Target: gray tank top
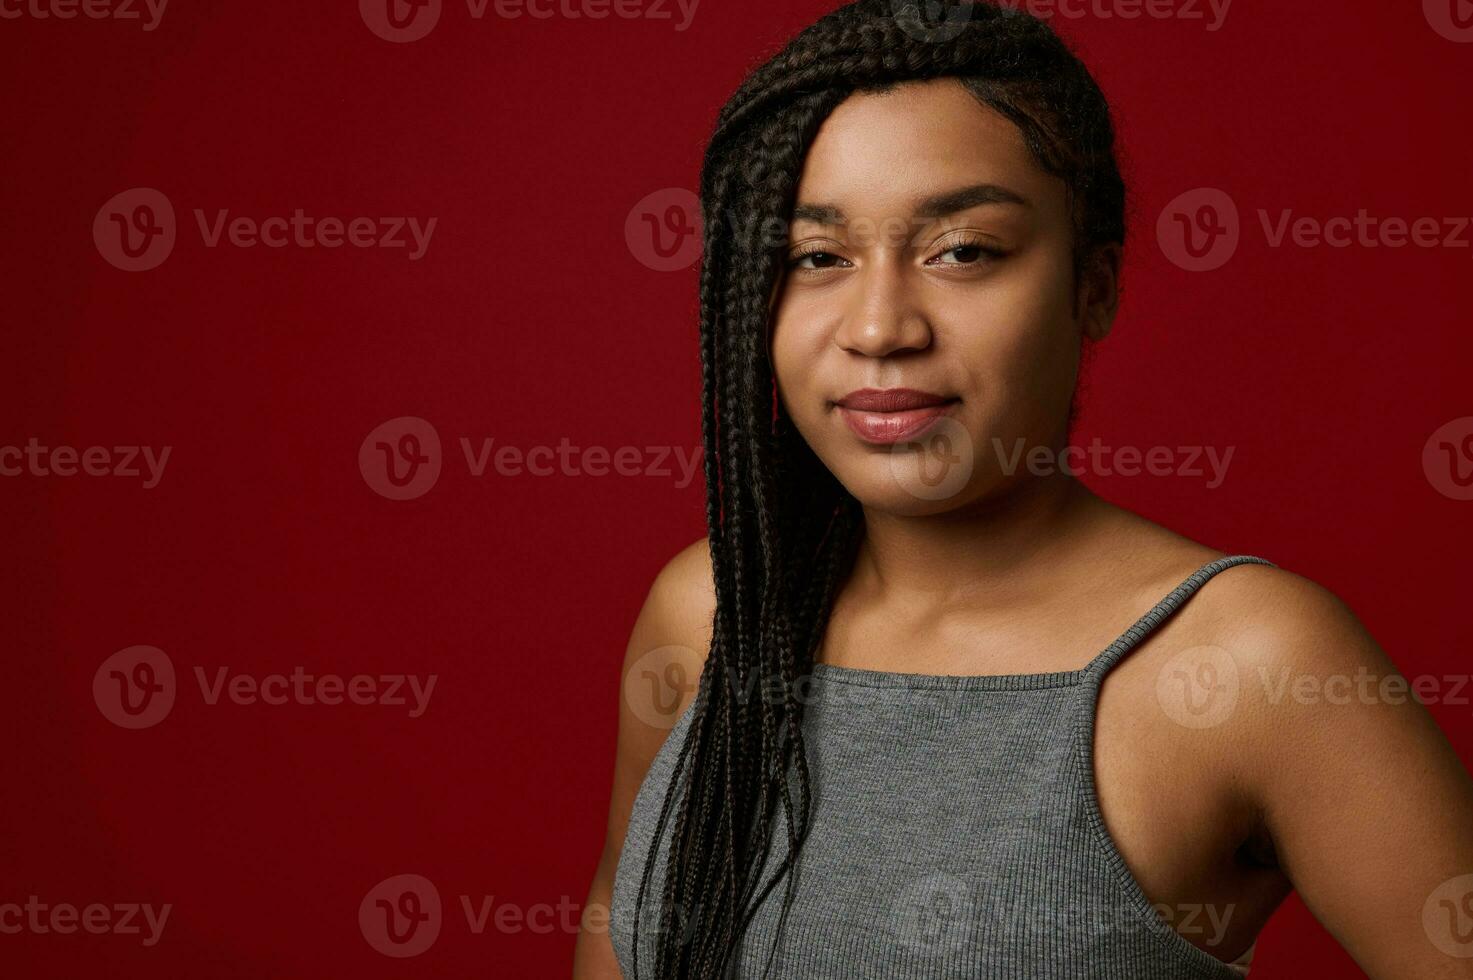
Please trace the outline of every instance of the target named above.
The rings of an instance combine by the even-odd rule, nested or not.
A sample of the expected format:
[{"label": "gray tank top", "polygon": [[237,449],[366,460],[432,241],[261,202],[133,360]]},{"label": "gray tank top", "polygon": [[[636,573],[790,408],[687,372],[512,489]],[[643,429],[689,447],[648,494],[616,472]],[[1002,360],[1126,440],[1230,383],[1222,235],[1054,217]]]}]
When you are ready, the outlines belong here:
[{"label": "gray tank top", "polygon": [[[1096,705],[1102,681],[1108,671],[1217,572],[1240,563],[1273,564],[1251,555],[1234,555],[1205,564],[1084,667],[1075,671],[1004,675],[936,675],[897,673],[815,664],[807,690],[803,725],[812,789],[811,830],[798,855],[794,900],[780,934],[776,931],[786,882],[769,890],[743,936],[731,977],[759,978],[772,954],[771,976],[783,980],[895,980],[899,978],[1025,980],[1238,980],[1244,973],[1192,944],[1159,916],[1129,870],[1105,827],[1095,792],[1092,755]],[[610,937],[623,976],[635,980],[631,942],[636,898],[664,795],[695,704],[692,700],[657,753],[635,798],[612,892]],[[641,978],[653,975],[659,902],[673,814],[667,824],[639,923]],[[780,812],[761,880],[765,885],[787,849],[786,825]],[[1211,930],[1207,911],[1199,910],[1201,927]]]}]

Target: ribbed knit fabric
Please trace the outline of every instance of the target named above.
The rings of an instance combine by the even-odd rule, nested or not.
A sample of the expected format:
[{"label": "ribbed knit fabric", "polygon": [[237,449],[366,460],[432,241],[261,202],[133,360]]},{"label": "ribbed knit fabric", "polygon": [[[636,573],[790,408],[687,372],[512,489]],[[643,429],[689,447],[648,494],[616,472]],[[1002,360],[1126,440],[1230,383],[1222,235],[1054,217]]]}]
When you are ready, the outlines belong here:
[{"label": "ribbed knit fabric", "polygon": [[[794,901],[780,935],[776,932],[785,883],[770,890],[745,934],[731,977],[760,978],[773,944],[771,977],[787,980],[1055,980],[1237,980],[1243,974],[1183,938],[1152,908],[1105,828],[1095,792],[1092,755],[1096,708],[1103,678],[1112,667],[1217,572],[1240,563],[1272,563],[1239,554],[1213,561],[1189,577],[1084,668],[1064,672],[998,675],[927,675],[814,665],[803,724],[813,790],[812,829],[799,854]],[[693,709],[688,706],[655,757],[634,802],[613,888],[610,934],[624,980],[652,977],[661,885],[674,814],[668,821],[640,920],[639,978],[635,976],[631,943],[635,902],[659,812]],[[763,883],[787,850],[786,825],[779,811]]]}]

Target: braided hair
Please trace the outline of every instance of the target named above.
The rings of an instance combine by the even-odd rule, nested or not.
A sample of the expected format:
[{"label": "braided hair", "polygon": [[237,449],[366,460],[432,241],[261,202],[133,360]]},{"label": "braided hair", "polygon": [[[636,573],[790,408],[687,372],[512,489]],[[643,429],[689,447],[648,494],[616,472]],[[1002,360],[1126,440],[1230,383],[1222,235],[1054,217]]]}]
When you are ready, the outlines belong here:
[{"label": "braided hair", "polygon": [[[711,646],[653,837],[658,843],[673,816],[653,967],[656,980],[710,980],[730,974],[742,935],[758,905],[780,880],[786,879],[779,930],[793,901],[794,862],[809,828],[811,793],[796,686],[808,673],[840,584],[851,568],[863,527],[861,507],[818,459],[780,408],[769,357],[770,306],[782,269],[786,235],[762,237],[761,229],[786,229],[805,153],[826,116],[853,92],[882,92],[902,82],[953,76],[979,99],[1017,125],[1039,166],[1064,180],[1073,235],[1075,274],[1094,247],[1124,242],[1125,191],[1114,154],[1114,135],[1108,104],[1086,68],[1045,22],[1005,5],[961,0],[899,0],[855,0],[818,19],[746,78],[721,111],[705,153],[700,179],[704,247],[699,278],[702,411],[708,535],[716,599]],[[763,887],[761,878],[781,802],[788,852]],[[634,973],[639,979],[639,914],[661,848],[649,849],[634,913]]]}]

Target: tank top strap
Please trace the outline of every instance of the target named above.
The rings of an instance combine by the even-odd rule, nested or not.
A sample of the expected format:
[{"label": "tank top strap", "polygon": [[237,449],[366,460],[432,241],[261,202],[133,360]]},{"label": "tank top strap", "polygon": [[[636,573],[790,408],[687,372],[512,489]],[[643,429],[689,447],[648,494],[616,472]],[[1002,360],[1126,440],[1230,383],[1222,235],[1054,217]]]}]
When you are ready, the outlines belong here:
[{"label": "tank top strap", "polygon": [[1217,573],[1235,565],[1252,563],[1273,566],[1273,562],[1251,555],[1231,555],[1206,563],[1163,598],[1099,654],[1082,670],[1089,685],[1098,685],[1105,674],[1159,625],[1190,599],[1192,595]]}]

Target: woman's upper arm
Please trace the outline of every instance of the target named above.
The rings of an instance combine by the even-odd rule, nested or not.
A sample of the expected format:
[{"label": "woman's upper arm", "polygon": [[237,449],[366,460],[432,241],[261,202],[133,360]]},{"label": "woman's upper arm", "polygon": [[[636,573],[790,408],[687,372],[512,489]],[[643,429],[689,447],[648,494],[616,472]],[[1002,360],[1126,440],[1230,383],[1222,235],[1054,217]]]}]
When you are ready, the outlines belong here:
[{"label": "woman's upper arm", "polygon": [[1251,638],[1237,644],[1254,741],[1245,775],[1258,799],[1281,866],[1316,917],[1371,977],[1473,978],[1473,780],[1413,688],[1349,609],[1327,590],[1283,572],[1266,577]]},{"label": "woman's upper arm", "polygon": [[677,553],[656,575],[633,626],[620,672],[617,738],[605,842],[589,893],[588,908],[597,911],[597,929],[586,919],[578,940],[573,973],[575,980],[617,980],[619,975],[607,934],[608,909],[614,877],[634,798],[653,760],[671,730],[694,697],[699,676],[709,649],[715,601],[707,540],[703,537]]},{"label": "woman's upper arm", "polygon": [[709,648],[714,601],[707,542],[703,537],[677,554],[656,577],[631,633],[620,674],[617,745],[605,851],[619,853],[634,797],[656,753],[695,694],[697,682]]}]

